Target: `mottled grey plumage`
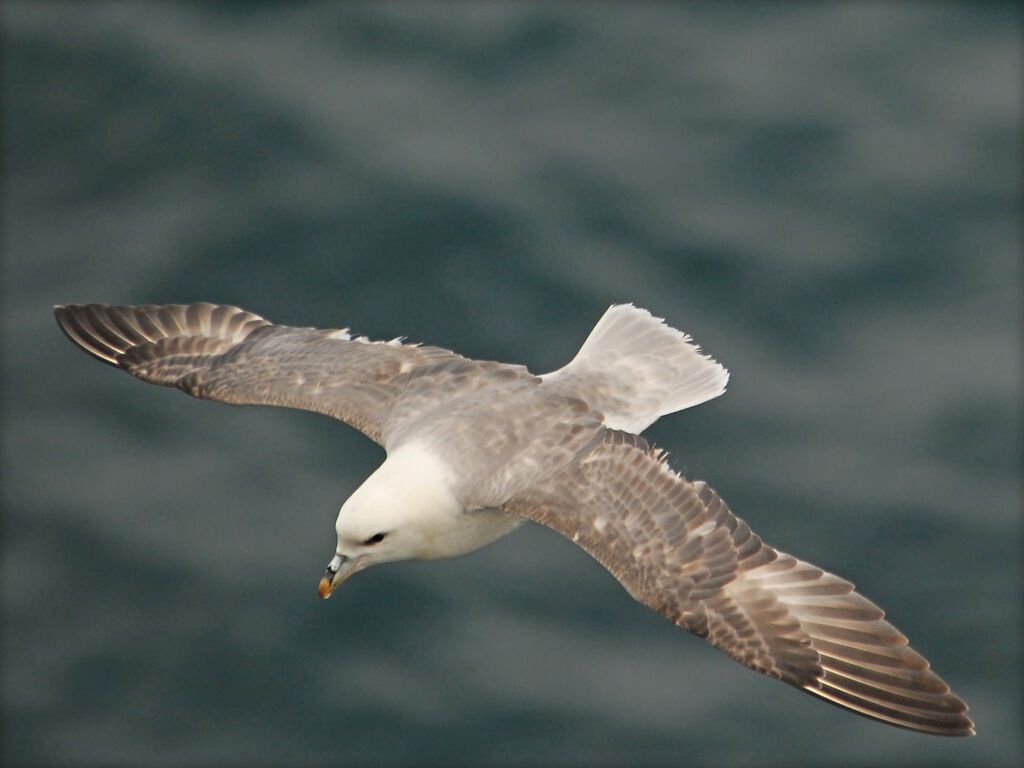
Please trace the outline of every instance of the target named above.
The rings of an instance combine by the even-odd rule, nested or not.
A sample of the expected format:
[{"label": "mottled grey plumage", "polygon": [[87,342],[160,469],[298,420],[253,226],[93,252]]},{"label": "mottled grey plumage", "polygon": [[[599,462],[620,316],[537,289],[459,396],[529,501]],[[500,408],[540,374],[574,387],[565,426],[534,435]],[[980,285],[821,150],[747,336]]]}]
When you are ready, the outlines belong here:
[{"label": "mottled grey plumage", "polygon": [[[631,305],[610,308],[570,365],[539,377],[520,366],[468,359],[440,348],[353,339],[348,332],[279,326],[235,307],[195,304],[133,307],[74,305],[54,309],[61,327],[73,341],[95,357],[150,382],[179,388],[194,396],[234,403],[281,405],[321,412],[345,421],[384,445],[390,458],[347,503],[352,528],[367,513],[400,529],[401,514],[388,516],[390,506],[410,507],[405,514],[419,516],[450,535],[449,544],[426,535],[376,561],[448,555],[478,547],[513,528],[517,517],[535,520],[571,538],[611,571],[632,596],[746,665],[850,710],[898,726],[947,736],[974,733],[965,706],[884,618],[880,608],[853,591],[852,584],[763,544],[705,483],[685,481],[636,434],[659,416],[721,394],[729,377],[721,366],[700,354],[689,338]],[[339,548],[320,590],[325,597],[340,579],[343,563],[352,571],[371,563],[389,529],[371,527],[353,538],[344,524],[346,506],[339,517]],[[391,496],[410,474],[414,496]]]},{"label": "mottled grey plumage", "polygon": [[440,348],[352,338],[347,329],[327,330],[276,325],[236,307],[198,303],[189,305],[139,306],[71,305],[54,309],[61,327],[76,344],[103,361],[151,383],[176,387],[196,397],[237,404],[277,405],[319,412],[344,421],[387,447],[390,430],[400,430],[442,408],[454,397],[464,397],[475,389],[532,377],[524,367],[470,360]]},{"label": "mottled grey plumage", "polygon": [[503,508],[541,523],[569,537],[604,565],[634,597],[680,626],[704,638],[745,665],[859,713],[897,725],[940,734],[967,734],[971,728],[965,706],[884,618],[882,610],[853,591],[853,584],[763,544],[704,482],[687,482],[669,468],[661,454],[636,435],[608,430],[601,444],[504,504]]}]

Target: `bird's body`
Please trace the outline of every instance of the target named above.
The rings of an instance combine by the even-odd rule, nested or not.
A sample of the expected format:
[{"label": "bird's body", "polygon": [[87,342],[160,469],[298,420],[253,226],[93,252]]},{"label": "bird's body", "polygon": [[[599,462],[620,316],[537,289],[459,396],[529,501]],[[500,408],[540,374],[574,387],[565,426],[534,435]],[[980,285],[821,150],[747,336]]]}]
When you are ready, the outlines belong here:
[{"label": "bird's body", "polygon": [[638,434],[659,417],[722,394],[729,375],[682,334],[631,304],[611,307],[568,366],[540,377],[517,365],[467,359],[443,349],[353,338],[347,331],[279,326],[235,307],[195,304],[135,307],[76,305],[56,308],[58,322],[73,341],[95,357],[154,383],[178,387],[195,396],[228,402],[281,405],[323,412],[353,425],[386,448],[387,459],[344,503],[337,518],[337,550],[319,586],[324,598],[348,576],[370,565],[398,560],[449,557],[484,546],[530,518],[560,532],[598,559],[636,598],[748,666],[857,713],[906,728],[944,735],[966,735],[974,732],[964,706],[875,605],[855,592],[852,584],[764,544],[704,483],[682,479]]}]

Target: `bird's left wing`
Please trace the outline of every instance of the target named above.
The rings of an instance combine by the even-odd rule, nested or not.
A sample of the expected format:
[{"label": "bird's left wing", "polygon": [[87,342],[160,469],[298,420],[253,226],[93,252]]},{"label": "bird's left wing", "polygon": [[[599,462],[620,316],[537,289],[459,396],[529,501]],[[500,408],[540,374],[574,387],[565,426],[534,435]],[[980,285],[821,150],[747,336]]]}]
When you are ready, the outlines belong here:
[{"label": "bird's left wing", "polygon": [[944,735],[967,735],[974,732],[964,704],[908,645],[906,638],[884,619],[883,610],[855,592],[851,583],[765,545],[704,482],[688,482],[669,468],[663,456],[636,435],[608,430],[599,446],[504,504],[503,509],[541,523],[565,535],[602,563],[633,597],[752,668],[854,712],[901,727]]},{"label": "bird's left wing", "polygon": [[451,397],[504,379],[533,378],[522,367],[468,359],[441,348],[353,338],[347,329],[325,330],[277,325],[235,306],[196,303],[188,305],[109,306],[102,304],[55,306],[57,322],[72,341],[92,356],[153,384],[176,387],[196,397],[238,404],[276,405],[320,412],[344,421],[386,447],[389,431],[401,426],[402,413],[420,416],[425,407],[444,408]]}]

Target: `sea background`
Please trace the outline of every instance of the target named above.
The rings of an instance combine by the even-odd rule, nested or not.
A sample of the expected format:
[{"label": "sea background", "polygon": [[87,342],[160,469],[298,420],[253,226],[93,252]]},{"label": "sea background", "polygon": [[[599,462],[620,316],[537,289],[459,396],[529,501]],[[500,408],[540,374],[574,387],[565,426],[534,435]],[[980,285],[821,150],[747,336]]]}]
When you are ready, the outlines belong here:
[{"label": "sea background", "polygon": [[[1022,489],[1021,8],[1015,4],[894,3],[758,4],[271,4],[5,2],[2,9],[3,765],[375,765],[1014,766],[1022,764]],[[58,332],[50,307],[63,302],[160,303],[198,300],[234,303],[281,323],[352,328],[379,340],[401,336],[546,372],[569,360],[608,304],[633,301],[688,332],[733,373],[726,396],[662,420],[647,433],[686,475],[706,479],[766,541],[856,581],[969,704],[979,735],[951,741],[880,726],[748,671],[632,600],[602,568],[568,541],[534,524],[462,559],[371,568],[323,603],[314,588],[333,550],[336,510],[384,455],[358,432],[311,413],[206,403],[139,382],[88,359]]]}]

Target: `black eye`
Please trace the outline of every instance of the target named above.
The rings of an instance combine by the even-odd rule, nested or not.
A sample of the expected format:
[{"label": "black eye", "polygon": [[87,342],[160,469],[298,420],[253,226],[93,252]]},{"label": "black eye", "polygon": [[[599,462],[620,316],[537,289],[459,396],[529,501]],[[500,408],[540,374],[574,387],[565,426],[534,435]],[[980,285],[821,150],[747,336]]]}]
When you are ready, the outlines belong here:
[{"label": "black eye", "polygon": [[381,532],[375,534],[367,539],[362,543],[365,545],[373,545],[381,542],[385,537],[386,533]]}]

